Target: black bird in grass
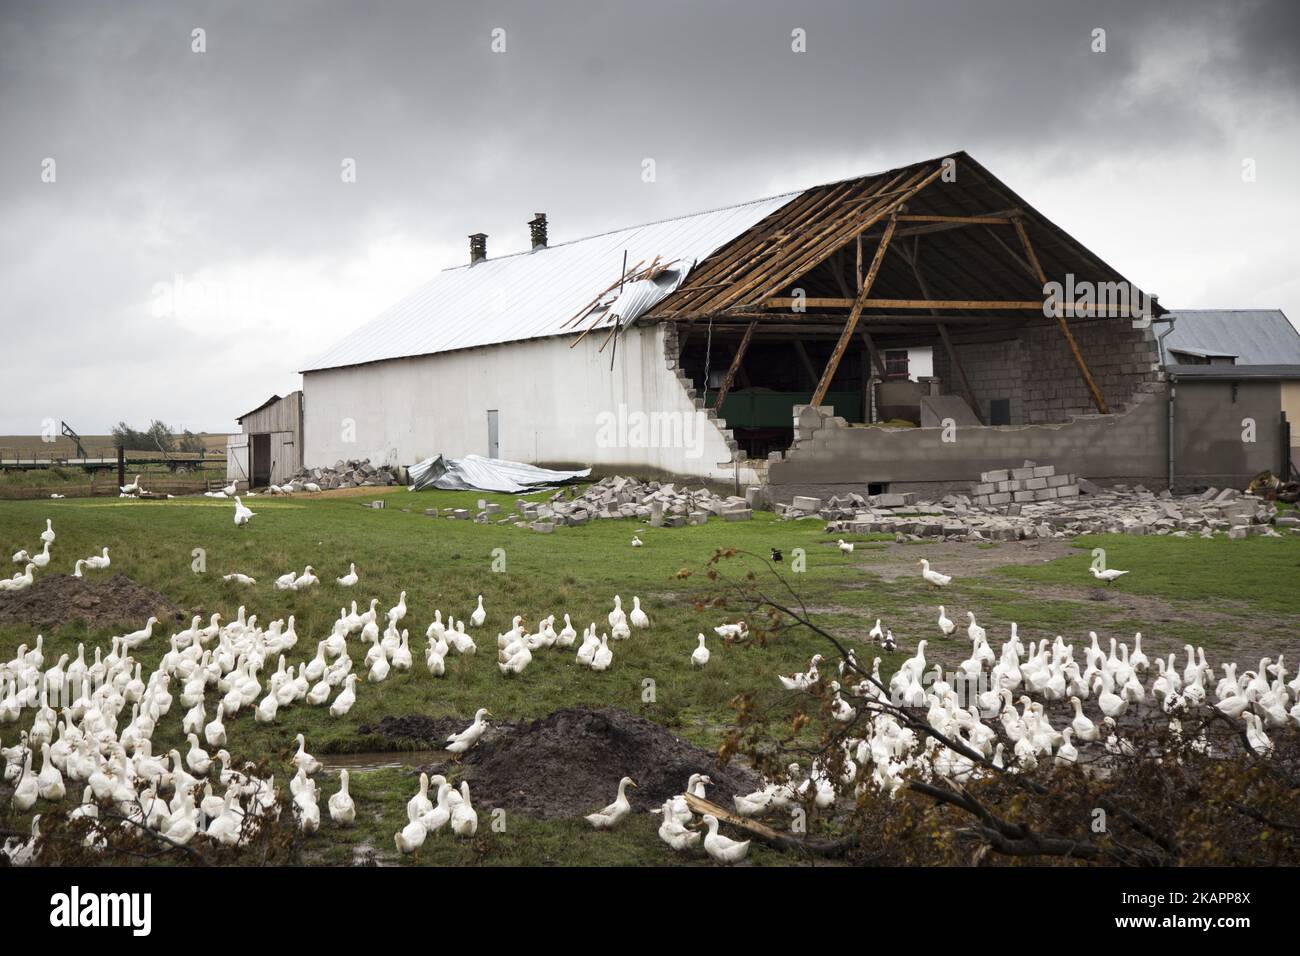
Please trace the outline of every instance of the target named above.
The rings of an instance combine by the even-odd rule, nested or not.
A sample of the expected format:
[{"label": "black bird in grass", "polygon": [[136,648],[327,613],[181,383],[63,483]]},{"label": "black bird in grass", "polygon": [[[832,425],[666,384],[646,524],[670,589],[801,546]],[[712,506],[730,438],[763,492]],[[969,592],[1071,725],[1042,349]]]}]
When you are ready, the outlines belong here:
[{"label": "black bird in grass", "polygon": [[783,562],[783,556],[781,550],[777,548],[771,548],[771,557],[774,562]]}]

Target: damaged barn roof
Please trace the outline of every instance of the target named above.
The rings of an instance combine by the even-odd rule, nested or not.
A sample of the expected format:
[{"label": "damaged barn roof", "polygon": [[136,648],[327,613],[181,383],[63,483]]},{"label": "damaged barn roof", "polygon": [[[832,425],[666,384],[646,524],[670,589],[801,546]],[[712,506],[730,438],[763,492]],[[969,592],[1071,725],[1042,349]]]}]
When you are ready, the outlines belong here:
[{"label": "damaged barn roof", "polygon": [[663,292],[635,305],[643,309],[678,286],[691,265],[700,261],[797,196],[797,192],[620,230],[445,270],[408,297],[340,341],[301,371],[311,371],[566,334],[586,327],[590,318],[579,326],[571,321],[619,282],[626,251],[629,273],[657,262],[669,268],[658,276]]},{"label": "damaged barn roof", "polygon": [[[897,230],[897,241],[883,260],[862,306],[863,320],[933,324],[940,311],[956,321],[1015,324],[1041,319],[1045,279],[1124,287],[1140,300],[1142,291],[1022,199],[962,151],[902,167],[746,203],[613,232],[446,270],[419,290],[339,342],[305,368],[306,372],[574,333],[636,320],[790,321],[789,295],[807,295],[808,316],[818,312],[840,322],[863,266],[862,256]],[[1154,302],[1150,309],[1157,317],[1166,311]]]}]

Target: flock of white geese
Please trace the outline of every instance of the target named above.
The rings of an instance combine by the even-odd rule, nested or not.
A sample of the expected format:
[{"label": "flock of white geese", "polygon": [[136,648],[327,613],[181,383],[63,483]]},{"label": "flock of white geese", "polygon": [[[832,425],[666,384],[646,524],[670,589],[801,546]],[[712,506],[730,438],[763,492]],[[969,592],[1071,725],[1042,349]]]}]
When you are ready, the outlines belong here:
[{"label": "flock of white geese", "polygon": [[[74,816],[98,819],[100,804],[111,804],[125,820],[120,826],[144,826],[179,846],[200,838],[235,847],[252,836],[243,816],[279,813],[274,778],[260,779],[236,767],[228,749],[228,721],[251,709],[255,723],[276,724],[295,706],[322,707],[339,719],[354,707],[359,681],[374,685],[413,667],[409,630],[399,627],[409,614],[404,590],[394,606],[381,613],[374,598],[366,611],[343,607],[328,636],[315,642],[315,654],[293,666],[286,657],[299,643],[294,615],[263,625],[241,605],[234,619],[193,617],[189,626],[170,635],[158,667],[148,674],[132,653],[154,639],[159,620],[151,616],[142,629],[111,637],[107,650],[79,645],[76,656],[47,661],[41,634],[0,665],[0,725],[31,721],[13,746],[0,746],[0,763],[14,810],[27,814],[41,802],[57,804],[81,790]],[[592,622],[580,638],[566,613],[560,630],[552,613],[531,632],[516,615],[509,630],[497,636],[498,667],[503,676],[523,673],[536,651],[576,646],[577,664],[601,672],[612,665],[611,641],[625,640],[651,624],[635,595],[629,612],[616,594],[605,634]],[[473,837],[479,824],[467,781],[453,788],[444,777],[421,775],[421,789],[407,806],[408,822],[393,838],[398,851],[409,855],[445,825],[456,836]],[[322,824],[317,774],[321,766],[298,733],[289,790],[302,832],[315,833]],[[426,630],[425,666],[433,677],[444,677],[448,654],[474,655],[478,648],[464,621],[437,612]],[[37,561],[20,551],[13,560],[28,562],[24,573],[0,582],[5,591],[30,587],[36,570],[48,567],[55,531],[48,520]],[[347,770],[325,805],[333,825],[350,828],[357,819]],[[152,741],[161,722],[176,708],[188,747],[155,754]],[[482,707],[466,730],[448,737],[443,749],[459,757],[483,736],[490,712]],[[15,865],[33,861],[40,830],[40,814],[36,814],[29,841],[8,840],[2,850]],[[321,582],[309,565],[301,574],[290,572],[275,580],[276,589],[309,590]],[[628,805],[621,785],[619,799],[606,810],[603,829],[618,823]],[[483,627],[488,615],[481,594],[467,621],[472,628]],[[735,854],[731,841],[716,834],[705,843],[711,852]],[[710,656],[702,633],[690,661],[702,667]],[[86,839],[89,848],[105,846],[105,829],[92,826]],[[360,580],[355,564],[335,582],[349,588]],[[227,582],[253,586],[255,578],[234,572],[223,576]],[[76,567],[107,567],[107,548],[102,559],[79,560]],[[724,636],[744,629],[742,624],[716,628]]]},{"label": "flock of white geese", "polygon": [[[215,614],[169,636],[157,668],[148,674],[132,653],[154,638],[155,617],[137,631],[111,637],[110,646],[48,662],[41,636],[0,665],[0,725],[30,721],[15,744],[0,747],[0,765],[18,813],[81,796],[73,815],[98,820],[101,805],[113,806],[124,821],[105,821],[87,830],[87,847],[103,847],[109,825],[145,827],[178,846],[200,839],[236,847],[252,835],[244,815],[279,814],[274,776],[262,779],[236,766],[228,748],[227,722],[249,709],[256,723],[277,724],[296,706],[324,708],[335,719],[352,710],[360,681],[373,685],[413,668],[404,590],[395,605],[381,613],[375,598],[363,612],[352,601],[307,658],[292,666],[285,657],[300,643],[293,616],[263,625],[242,606],[230,622]],[[1248,747],[1263,757],[1273,750],[1267,732],[1300,723],[1300,675],[1290,680],[1281,656],[1239,674],[1233,662],[1212,671],[1203,650],[1188,646],[1181,674],[1174,655],[1149,661],[1136,634],[1131,648],[1112,639],[1107,653],[1095,633],[1078,649],[1060,637],[1024,645],[1014,624],[996,651],[985,628],[968,611],[970,654],[952,673],[926,661],[927,640],[886,680],[875,657],[869,679],[860,677],[852,651],[825,678],[822,655],[813,656],[805,672],[779,676],[781,686],[794,693],[829,690],[831,719],[849,724],[869,698],[924,711],[930,725],[995,767],[1015,771],[1080,761],[1080,745],[1097,745],[1109,756],[1134,752],[1116,723],[1131,708],[1160,708],[1177,733],[1186,714],[1207,705],[1244,724]],[[985,764],[905,726],[891,713],[874,712],[845,740],[842,778],[832,781],[817,760],[734,800],[735,811],[746,818],[785,811],[798,804],[830,809],[842,794],[896,793],[912,771],[960,780],[991,772]],[[502,675],[520,675],[538,651],[576,646],[579,666],[605,671],[612,662],[611,644],[651,625],[636,596],[628,612],[616,594],[605,634],[589,624],[580,639],[567,613],[560,631],[551,613],[531,633],[518,615],[497,639],[497,665]],[[394,846],[409,855],[444,827],[457,837],[473,837],[479,824],[467,781],[455,787],[440,775],[423,774]],[[744,860],[750,843],[722,836],[716,815],[696,816],[682,793],[658,807],[660,839],[675,851],[701,847],[716,863]],[[298,733],[289,788],[299,827],[309,835],[322,827],[317,761]],[[433,677],[445,675],[447,654],[474,655],[478,647],[464,621],[438,611],[425,632],[424,664]],[[0,584],[6,591],[28,587],[36,570],[47,567],[55,534],[48,520],[39,555],[14,554],[26,570]],[[596,830],[611,830],[632,813],[626,789],[637,784],[624,776],[613,802],[585,818]],[[333,826],[354,826],[357,812],[345,769],[325,805]],[[491,713],[480,707],[468,728],[448,737],[444,748],[457,757],[478,744]],[[188,747],[155,754],[152,741],[162,721],[176,709]],[[40,830],[36,814],[28,841],[10,839],[2,849],[13,865],[33,862]],[[311,567],[276,580],[277,589],[310,590],[321,583]],[[1054,727],[1044,707],[1051,701],[1070,701],[1075,717],[1064,727]],[[746,637],[748,625],[741,621],[713,628],[727,642]],[[957,628],[940,605],[937,623],[941,640],[953,638]],[[921,561],[923,580],[939,588],[952,580]],[[703,799],[711,779],[696,773],[685,791]],[[690,662],[703,667],[711,654],[701,633]],[[877,620],[870,639],[888,649],[894,638]],[[480,629],[488,618],[481,596],[467,623]],[[336,584],[355,587],[359,577],[354,563]],[[253,585],[253,578],[235,574],[225,580]],[[1192,746],[1211,748],[1203,735]]]}]

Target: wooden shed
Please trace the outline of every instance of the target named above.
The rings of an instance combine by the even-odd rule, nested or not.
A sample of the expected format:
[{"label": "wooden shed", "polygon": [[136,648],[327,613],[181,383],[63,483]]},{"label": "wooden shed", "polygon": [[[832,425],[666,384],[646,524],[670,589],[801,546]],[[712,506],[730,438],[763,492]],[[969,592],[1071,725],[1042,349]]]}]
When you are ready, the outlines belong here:
[{"label": "wooden shed", "polygon": [[302,432],[303,412],[302,391],[296,390],[284,396],[274,395],[261,405],[237,419],[242,431],[229,437],[227,459],[227,478],[250,488],[258,488],[285,482],[302,468]]}]

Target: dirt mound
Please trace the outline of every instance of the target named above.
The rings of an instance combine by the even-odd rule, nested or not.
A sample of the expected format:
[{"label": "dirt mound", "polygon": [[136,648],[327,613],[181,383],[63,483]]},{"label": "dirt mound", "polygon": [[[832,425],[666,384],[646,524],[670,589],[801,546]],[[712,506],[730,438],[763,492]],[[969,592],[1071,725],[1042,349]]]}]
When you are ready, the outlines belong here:
[{"label": "dirt mound", "polygon": [[[358,734],[380,736],[394,741],[415,742],[425,749],[442,750],[448,736],[462,731],[472,723],[472,717],[467,718],[455,716],[435,718],[419,714],[412,714],[403,716],[385,716],[375,724],[358,727]],[[513,725],[505,722],[491,721],[489,727],[480,741],[486,741],[512,729]]]},{"label": "dirt mound", "polygon": [[137,584],[121,572],[106,578],[79,578],[63,574],[41,575],[30,587],[18,592],[0,592],[0,624],[21,624],[44,629],[54,628],[72,622],[83,622],[92,626],[126,625],[140,627],[150,615],[165,621],[176,618],[179,610],[161,594]]},{"label": "dirt mound", "polygon": [[[680,740],[659,724],[615,708],[599,709],[569,708],[519,726],[494,728],[464,758],[460,768],[472,787],[474,803],[511,810],[533,818],[548,819],[582,816],[613,801],[621,776],[632,776],[639,788],[627,791],[635,808],[642,811],[660,806],[667,797],[683,792],[690,774],[703,773],[713,778],[708,797],[729,805],[732,794],[752,792],[759,785],[755,776],[740,767],[717,768],[715,754]],[[444,773],[449,764],[428,769]]]}]

